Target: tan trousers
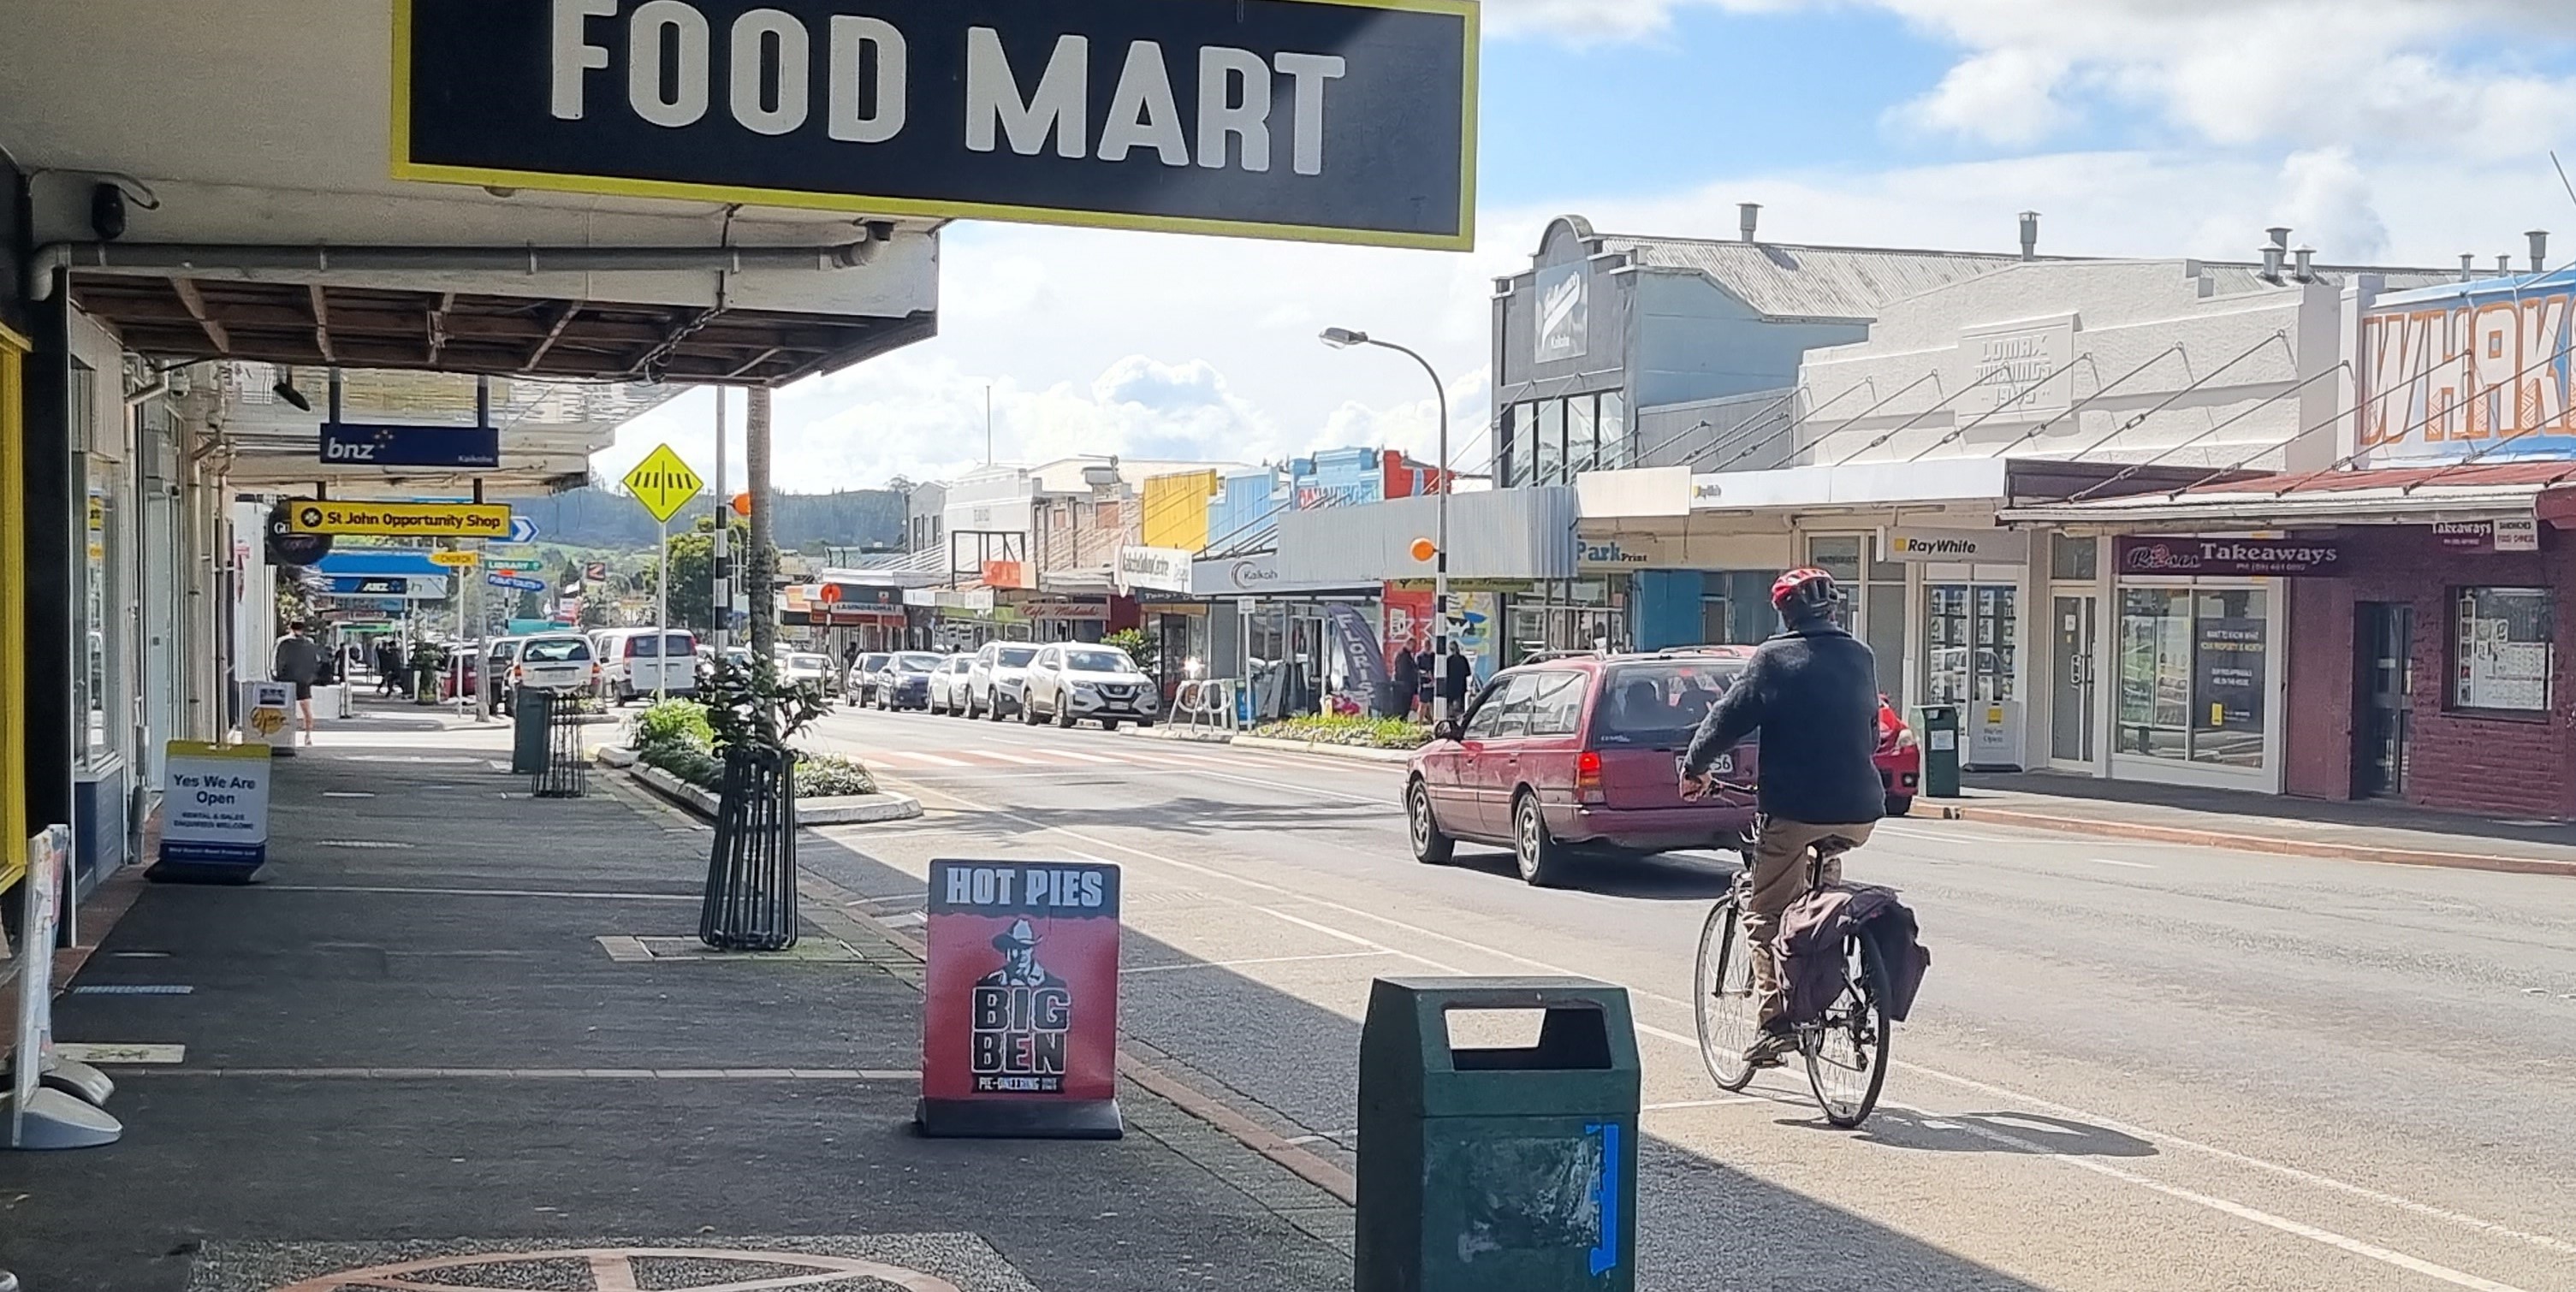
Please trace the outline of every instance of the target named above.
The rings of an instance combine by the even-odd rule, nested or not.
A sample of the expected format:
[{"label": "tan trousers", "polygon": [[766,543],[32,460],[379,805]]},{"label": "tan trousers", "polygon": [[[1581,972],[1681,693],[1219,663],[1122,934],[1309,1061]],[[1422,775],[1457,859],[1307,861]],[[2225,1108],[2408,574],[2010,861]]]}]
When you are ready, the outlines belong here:
[{"label": "tan trousers", "polygon": [[[1874,825],[1820,825],[1767,817],[1760,822],[1752,868],[1752,888],[1744,925],[1749,945],[1754,949],[1753,965],[1760,1018],[1766,1025],[1785,1011],[1785,999],[1772,947],[1784,911],[1807,890],[1807,849],[1820,840],[1839,837],[1856,845],[1868,842]],[[1825,865],[1824,882],[1839,883],[1842,868],[1838,857]]]}]

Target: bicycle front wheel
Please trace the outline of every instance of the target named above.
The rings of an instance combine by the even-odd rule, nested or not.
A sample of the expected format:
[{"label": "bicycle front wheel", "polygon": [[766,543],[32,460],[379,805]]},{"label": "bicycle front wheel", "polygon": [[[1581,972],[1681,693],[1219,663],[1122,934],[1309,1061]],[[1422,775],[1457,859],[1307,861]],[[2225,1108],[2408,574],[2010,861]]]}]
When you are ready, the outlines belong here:
[{"label": "bicycle front wheel", "polygon": [[1704,1064],[1717,1085],[1730,1092],[1745,1089],[1755,1072],[1744,1056],[1759,1032],[1751,955],[1741,923],[1737,902],[1731,897],[1715,903],[1705,924],[1697,956],[1694,995],[1698,1038]]},{"label": "bicycle front wheel", "polygon": [[1802,1030],[1802,1047],[1813,1092],[1828,1123],[1843,1130],[1857,1128],[1869,1117],[1879,1098],[1888,1069],[1891,1026],[1882,1008],[1884,976],[1874,943],[1854,935],[1845,944],[1844,988],[1817,1024]]}]

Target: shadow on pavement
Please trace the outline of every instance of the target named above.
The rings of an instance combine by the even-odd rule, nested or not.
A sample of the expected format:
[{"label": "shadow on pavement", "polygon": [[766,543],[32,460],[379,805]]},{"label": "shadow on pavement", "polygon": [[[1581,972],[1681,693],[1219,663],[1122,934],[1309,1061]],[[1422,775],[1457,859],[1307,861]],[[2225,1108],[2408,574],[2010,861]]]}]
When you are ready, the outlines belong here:
[{"label": "shadow on pavement", "polygon": [[1857,1135],[1863,1140],[1904,1149],[1947,1152],[2026,1153],[2090,1157],[2137,1158],[2156,1156],[2159,1151],[2152,1143],[2121,1132],[2063,1118],[2030,1113],[2000,1112],[1936,1116],[1909,1110],[1882,1107]]},{"label": "shadow on pavement", "polygon": [[[1639,1289],[1794,1289],[1799,1292],[2037,1292],[2037,1287],[1851,1212],[1776,1185],[1650,1134],[1640,1144]],[[1122,1030],[1136,1052],[1347,1170],[1355,1165],[1359,1023],[1129,929],[1123,946],[1130,965],[1203,965],[1192,971],[1127,974],[1122,984]],[[919,893],[919,882],[858,850],[865,840],[808,836],[799,858],[809,870],[867,897]],[[1091,813],[1025,813],[1055,823]],[[2000,1126],[2029,1121],[2023,1114],[1998,1114]],[[1025,834],[1017,825],[996,834]]]}]

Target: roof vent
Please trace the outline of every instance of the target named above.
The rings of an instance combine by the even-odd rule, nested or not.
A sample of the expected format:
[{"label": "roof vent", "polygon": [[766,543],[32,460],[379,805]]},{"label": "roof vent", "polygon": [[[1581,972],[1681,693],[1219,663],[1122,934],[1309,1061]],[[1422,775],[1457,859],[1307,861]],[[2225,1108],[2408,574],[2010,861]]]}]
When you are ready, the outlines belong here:
[{"label": "roof vent", "polygon": [[2475,257],[2473,253],[2462,253],[2460,257],[2460,263],[2459,282],[2466,283],[2472,281],[2475,275]]},{"label": "roof vent", "polygon": [[1762,205],[1758,203],[1739,203],[1739,232],[1741,241],[1748,244],[1753,243],[1757,240],[1758,223]]},{"label": "roof vent", "polygon": [[2264,281],[2275,284],[2282,284],[2285,251],[2282,247],[2268,244],[2261,248],[2262,260],[2261,277]]},{"label": "roof vent", "polygon": [[2040,212],[2026,211],[2019,215],[2021,256],[2025,262],[2036,260],[2039,235]]},{"label": "roof vent", "polygon": [[2546,267],[2549,233],[2545,230],[2533,230],[2526,233],[2529,250],[2531,272],[2536,274],[2546,272]]},{"label": "roof vent", "polygon": [[2499,254],[2497,258],[2497,274],[2500,277],[2512,275],[2511,258],[2510,254]]},{"label": "roof vent", "polygon": [[2295,262],[2294,275],[2298,282],[2307,283],[2315,281],[2314,261],[2315,251],[2312,246],[2302,245],[2294,251]]},{"label": "roof vent", "polygon": [[2287,253],[2290,247],[2289,240],[2292,230],[2289,226],[2273,226],[2266,230],[2273,246]]}]

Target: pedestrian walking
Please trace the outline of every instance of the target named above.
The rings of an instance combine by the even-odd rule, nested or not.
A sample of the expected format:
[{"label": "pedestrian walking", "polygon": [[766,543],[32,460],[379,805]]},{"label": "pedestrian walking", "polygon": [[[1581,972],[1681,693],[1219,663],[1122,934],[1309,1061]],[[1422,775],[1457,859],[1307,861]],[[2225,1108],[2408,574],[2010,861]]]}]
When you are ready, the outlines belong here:
[{"label": "pedestrian walking", "polygon": [[377,641],[374,650],[374,670],[378,679],[377,693],[381,698],[394,695],[395,673],[398,666],[399,647],[390,637]]},{"label": "pedestrian walking", "polygon": [[1411,718],[1420,701],[1422,673],[1418,657],[1409,645],[1399,647],[1392,664],[1392,682],[1397,709],[1393,716]]},{"label": "pedestrian walking", "polygon": [[314,686],[324,671],[326,662],[319,645],[310,638],[305,624],[298,622],[291,625],[287,633],[274,646],[272,675],[274,680],[293,684],[304,743],[311,746],[314,729],[311,699]]},{"label": "pedestrian walking", "polygon": [[1453,640],[1449,647],[1449,654],[1442,661],[1438,693],[1447,706],[1448,716],[1454,718],[1461,715],[1473,675],[1472,664],[1464,654],[1462,646]]}]

